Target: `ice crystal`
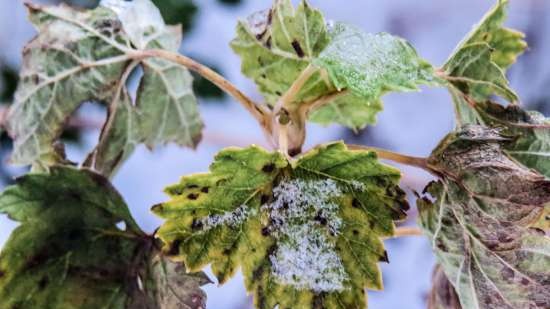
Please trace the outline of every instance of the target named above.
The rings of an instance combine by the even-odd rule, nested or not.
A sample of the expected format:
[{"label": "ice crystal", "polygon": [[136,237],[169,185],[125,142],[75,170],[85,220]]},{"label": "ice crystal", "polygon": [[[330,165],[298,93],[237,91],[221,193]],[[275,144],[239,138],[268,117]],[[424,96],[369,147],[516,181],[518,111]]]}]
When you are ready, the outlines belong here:
[{"label": "ice crystal", "polygon": [[345,289],[345,283],[348,279],[341,260],[335,250],[335,244],[329,239],[329,235],[337,236],[343,222],[338,215],[339,207],[334,200],[343,194],[335,180],[328,179],[320,180],[309,180],[293,179],[281,181],[273,190],[274,201],[261,207],[268,212],[271,223],[271,232],[278,240],[279,245],[277,249],[270,257],[274,275],[281,283],[291,285],[299,289],[310,289],[316,292],[323,292],[340,291]]}]

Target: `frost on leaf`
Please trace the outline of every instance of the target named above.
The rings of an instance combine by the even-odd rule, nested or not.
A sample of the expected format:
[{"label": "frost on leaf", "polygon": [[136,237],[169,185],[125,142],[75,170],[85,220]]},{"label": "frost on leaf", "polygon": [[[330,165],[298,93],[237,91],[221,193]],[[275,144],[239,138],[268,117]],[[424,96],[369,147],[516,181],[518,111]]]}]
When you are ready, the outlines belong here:
[{"label": "frost on leaf", "polygon": [[[64,159],[54,146],[62,131],[67,118],[84,102],[97,101],[109,107],[108,118],[103,128],[99,144],[87,161],[87,165],[108,175],[126,158],[130,155],[137,144],[146,143],[149,147],[171,141],[182,145],[193,146],[198,142],[202,125],[191,89],[192,78],[185,68],[152,58],[135,60],[136,51],[152,48],[158,48],[176,51],[179,46],[181,36],[177,29],[165,26],[156,8],[147,0],[130,2],[110,0],[93,10],[81,11],[65,6],[43,6],[28,4],[31,20],[39,33],[24,49],[20,84],[7,118],[7,128],[14,141],[13,163],[45,167],[60,162]],[[145,72],[134,104],[126,88],[128,77],[139,64]],[[134,12],[140,12],[140,18],[130,18]]]},{"label": "frost on leaf", "polygon": [[367,34],[356,28],[339,23],[329,27],[320,12],[310,7],[307,1],[301,1],[295,10],[289,0],[277,0],[271,9],[253,15],[246,21],[240,22],[237,31],[237,36],[232,43],[232,47],[242,59],[242,70],[245,75],[253,79],[270,104],[275,103],[308,66],[315,68],[314,72],[295,97],[294,104],[311,104],[322,97],[337,93],[342,90],[350,90],[344,95],[335,97],[325,106],[312,113],[310,119],[321,124],[339,123],[354,129],[375,123],[375,115],[382,109],[379,97],[387,91],[396,90],[400,91],[415,90],[419,84],[431,83],[434,78],[432,67],[420,58],[412,47],[402,39],[386,34]]},{"label": "frost on leaf", "polygon": [[497,130],[471,124],[446,137],[432,154],[428,162],[431,167],[443,175],[443,180],[431,183],[425,190],[425,196],[418,200],[421,225],[432,240],[433,248],[446,275],[454,287],[463,308],[500,309],[527,308],[548,308],[550,304],[550,287],[547,282],[550,275],[550,231],[533,226],[550,207],[550,182],[542,175],[510,159],[502,147],[509,141]]},{"label": "frost on leaf", "polygon": [[[123,200],[105,178],[90,171],[54,166],[48,174],[31,174],[18,179],[15,185],[6,189],[0,196],[0,212],[20,223],[0,252],[0,308],[16,308],[25,309],[46,308],[91,309],[101,308],[120,309],[130,308],[135,309],[197,309],[199,306],[163,306],[171,300],[171,304],[177,304],[166,290],[179,287],[180,300],[190,303],[203,293],[199,287],[207,282],[203,275],[184,275],[186,271],[179,271],[177,280],[161,272],[172,264],[159,257],[152,239],[142,232],[133,220]],[[126,225],[124,229],[119,228],[121,221]]]},{"label": "frost on leaf", "polygon": [[360,151],[350,151],[340,142],[317,147],[291,163],[279,153],[268,153],[257,147],[242,149],[226,149],[218,154],[208,174],[199,174],[183,177],[180,183],[166,189],[172,200],[156,206],[152,210],[166,220],[157,235],[165,242],[164,251],[175,260],[184,262],[191,271],[198,270],[210,264],[220,283],[224,283],[241,267],[247,289],[254,293],[256,307],[261,308],[343,308],[366,308],[364,288],[382,289],[382,281],[378,261],[389,261],[380,238],[394,235],[394,221],[405,218],[404,210],[408,207],[404,193],[397,185],[400,175],[398,171],[378,163],[375,153]]},{"label": "frost on leaf", "polygon": [[[461,92],[469,96],[476,101],[483,101],[494,94],[498,95],[512,102],[516,102],[519,98],[510,87],[505,75],[506,70],[527,47],[522,33],[503,27],[506,16],[506,7],[509,0],[498,0],[496,6],[488,12],[482,20],[466,37],[459,45],[442,69],[452,78],[451,83]],[[457,100],[456,104],[463,104]]]}]

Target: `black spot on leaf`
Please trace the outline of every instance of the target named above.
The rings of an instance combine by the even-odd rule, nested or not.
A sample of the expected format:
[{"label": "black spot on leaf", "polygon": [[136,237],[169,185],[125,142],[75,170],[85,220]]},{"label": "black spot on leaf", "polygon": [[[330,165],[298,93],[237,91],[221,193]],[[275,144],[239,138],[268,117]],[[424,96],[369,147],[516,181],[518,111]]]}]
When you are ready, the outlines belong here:
[{"label": "black spot on leaf", "polygon": [[179,253],[179,249],[181,244],[181,240],[177,239],[171,243],[171,244],[170,248],[167,253],[167,255],[172,256],[178,255]]},{"label": "black spot on leaf", "polygon": [[201,192],[206,193],[210,192],[209,191],[209,187],[203,187],[202,189],[201,187]]},{"label": "black spot on leaf", "polygon": [[302,58],[306,55],[305,54],[299,42],[295,39],[294,39],[291,44],[297,55],[301,58]]},{"label": "black spot on leaf", "polygon": [[192,230],[194,231],[199,230],[203,228],[203,224],[201,220],[195,219],[193,219],[191,226]]},{"label": "black spot on leaf", "polygon": [[190,200],[196,200],[199,196],[200,195],[195,193],[191,193],[187,195],[187,198]]},{"label": "black spot on leaf", "polygon": [[267,164],[262,167],[262,171],[266,173],[270,173],[274,171],[275,167],[276,166],[272,163],[268,163],[270,164]]},{"label": "black spot on leaf", "polygon": [[383,257],[382,255],[379,259],[380,263],[381,262],[389,263],[389,258],[387,252],[388,251],[384,251]]}]

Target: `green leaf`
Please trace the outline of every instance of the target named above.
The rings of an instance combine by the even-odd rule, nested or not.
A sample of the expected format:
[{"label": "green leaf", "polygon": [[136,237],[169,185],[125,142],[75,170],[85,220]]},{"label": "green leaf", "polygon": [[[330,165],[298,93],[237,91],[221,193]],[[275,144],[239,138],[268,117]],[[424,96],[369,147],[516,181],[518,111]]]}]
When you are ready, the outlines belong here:
[{"label": "green leaf", "polygon": [[490,10],[457,47],[457,51],[467,45],[484,42],[488,44],[493,50],[491,54],[491,61],[504,70],[516,61],[517,57],[523,53],[528,46],[524,40],[525,35],[518,31],[502,26],[506,19],[506,10],[509,0],[497,0],[497,4]]},{"label": "green leaf", "polygon": [[507,0],[498,0],[497,5],[487,13],[480,23],[473,29],[459,45],[443,68],[446,74],[451,77],[451,83],[463,92],[477,101],[483,101],[495,93],[512,102],[518,101],[518,97],[510,87],[505,76],[505,71],[527,47],[522,33],[503,27],[506,15]]},{"label": "green leaf", "polygon": [[[199,286],[206,283],[204,277],[183,275],[182,266],[175,266],[158,256],[152,238],[144,234],[135,223],[121,197],[104,177],[87,170],[77,170],[69,167],[53,166],[48,174],[31,174],[17,179],[16,184],[0,194],[0,213],[5,214],[20,223],[0,253],[0,308],[50,308],[85,309],[108,308],[160,309],[165,308],[198,308],[190,306],[174,307],[173,296],[167,293],[168,289],[177,288],[181,300],[190,304],[194,301],[205,301]],[[176,269],[179,279],[175,280],[163,271]]]},{"label": "green leaf", "polygon": [[241,56],[243,73],[254,80],[269,104],[274,105],[307,68],[313,67],[314,71],[294,98],[294,104],[311,104],[320,98],[348,89],[350,93],[333,100],[312,114],[311,120],[322,124],[337,123],[356,129],[375,123],[375,115],[381,110],[380,98],[385,92],[394,90],[403,91],[417,90],[417,85],[431,83],[435,80],[432,67],[420,58],[412,47],[402,39],[386,34],[367,34],[356,28],[339,23],[327,30],[326,23],[321,13],[310,7],[307,1],[301,1],[295,10],[289,0],[277,0],[270,10],[257,13],[249,17],[246,22],[240,22],[237,29],[237,37],[230,43],[236,53]]},{"label": "green leaf", "polygon": [[466,126],[460,131],[451,134],[444,139],[429,158],[429,165],[443,175],[443,180],[431,183],[425,190],[426,195],[418,201],[420,223],[432,241],[433,248],[446,275],[454,286],[463,308],[501,308],[505,309],[522,308],[547,308],[550,304],[550,293],[547,280],[550,275],[550,239],[546,231],[531,227],[550,206],[550,182],[540,174],[519,164],[507,157],[501,145],[508,140],[496,130],[477,126]]},{"label": "green leaf", "polygon": [[[135,59],[136,51],[149,48],[158,48],[176,51],[180,44],[181,32],[175,28],[166,26],[156,8],[147,0],[128,2],[120,0],[109,0],[94,10],[78,11],[67,6],[41,6],[28,4],[31,19],[40,34],[25,47],[24,62],[21,72],[21,83],[16,94],[15,102],[8,115],[7,128],[14,141],[13,163],[24,165],[29,164],[43,168],[64,161],[63,156],[57,152],[54,145],[62,132],[65,121],[84,101],[96,101],[108,105],[109,113],[98,146],[86,161],[88,165],[105,174],[111,174],[122,161],[130,155],[137,144],[145,143],[149,146],[171,142],[187,146],[195,146],[199,139],[202,126],[192,91],[192,79],[187,69],[156,59]],[[127,93],[126,84],[130,75],[139,64],[143,67],[144,75],[137,95],[138,99],[134,105]]]},{"label": "green leaf", "polygon": [[[241,57],[243,74],[253,79],[269,104],[274,105],[280,96],[285,93],[301,73],[326,46],[329,39],[324,20],[321,12],[309,6],[308,1],[301,1],[295,10],[290,0],[276,0],[271,9],[255,13],[245,21],[239,21],[237,28],[237,37],[230,43],[233,50]],[[332,89],[332,85],[318,72],[312,76],[296,99],[304,102],[313,100]]]},{"label": "green leaf", "polygon": [[348,89],[353,93],[368,102],[377,100],[387,91],[405,91],[418,90],[417,85],[432,83],[434,78],[432,66],[420,58],[412,47],[404,40],[386,33],[374,34],[366,33],[359,29],[342,23],[335,23],[330,32],[330,42],[313,63],[327,71],[332,82],[338,90]]},{"label": "green leaf", "polygon": [[347,94],[340,98],[336,98],[332,103],[312,112],[310,120],[323,125],[328,125],[332,123],[337,123],[353,129],[363,128],[367,124],[375,124],[377,114],[383,110],[383,105],[381,100],[369,102],[362,98],[351,94]]},{"label": "green leaf", "polygon": [[403,219],[408,205],[403,191],[397,186],[400,176],[399,171],[378,163],[375,153],[363,151],[348,151],[343,143],[333,143],[316,148],[290,163],[280,153],[269,153],[257,147],[241,149],[232,148],[224,150],[217,155],[208,173],[183,177],[180,183],[165,189],[172,199],[153,208],[153,212],[167,220],[156,234],[165,242],[164,251],[178,261],[183,261],[192,272],[210,264],[220,283],[224,283],[241,267],[247,288],[255,294],[255,303],[258,308],[273,308],[277,305],[282,308],[366,308],[364,288],[382,289],[382,280],[378,262],[388,260],[381,238],[394,235],[394,220]]}]

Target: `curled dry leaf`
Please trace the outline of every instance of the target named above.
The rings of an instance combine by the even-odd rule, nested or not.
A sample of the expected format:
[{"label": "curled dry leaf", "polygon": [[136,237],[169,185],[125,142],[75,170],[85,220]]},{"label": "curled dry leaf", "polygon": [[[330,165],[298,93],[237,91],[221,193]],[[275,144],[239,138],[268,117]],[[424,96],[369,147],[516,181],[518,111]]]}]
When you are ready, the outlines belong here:
[{"label": "curled dry leaf", "polygon": [[473,125],[469,125],[445,138],[432,154],[428,162],[433,169],[441,173],[442,180],[432,183],[426,188],[424,197],[418,200],[421,225],[432,240],[433,248],[445,273],[454,286],[463,308],[498,309],[531,308],[544,309],[550,306],[550,245],[549,232],[533,226],[550,207],[550,181],[540,174],[521,165],[507,156],[502,147],[509,140],[497,130]]}]

